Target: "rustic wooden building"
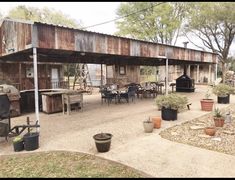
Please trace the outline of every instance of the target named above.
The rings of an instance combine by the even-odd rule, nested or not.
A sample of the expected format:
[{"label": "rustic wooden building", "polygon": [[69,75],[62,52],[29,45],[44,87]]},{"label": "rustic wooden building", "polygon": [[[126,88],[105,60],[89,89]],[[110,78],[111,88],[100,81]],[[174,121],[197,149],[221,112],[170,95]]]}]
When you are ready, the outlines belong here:
[{"label": "rustic wooden building", "polygon": [[[33,64],[31,63],[25,63],[21,62],[17,63],[13,62],[4,62],[0,63],[0,82],[3,83],[10,84],[14,85],[18,90],[34,89],[34,79]],[[64,78],[62,64],[57,64],[49,63],[51,64],[46,63],[43,64],[38,64],[38,69],[39,87],[40,89],[44,89],[57,88],[67,84],[68,83],[64,81],[63,76]]]},{"label": "rustic wooden building", "polygon": [[[20,84],[25,88],[29,88],[30,80],[24,80],[27,68],[27,63],[32,63],[33,48],[37,48],[36,58],[38,62],[43,64],[38,66],[39,76],[39,87],[42,88],[46,87],[45,79],[49,79],[50,71],[53,68],[52,65],[43,65],[45,62],[60,63],[79,63],[102,64],[107,64],[107,83],[115,82],[123,84],[131,82],[139,82],[139,65],[160,66],[165,66],[167,61],[169,65],[212,65],[217,63],[218,56],[213,53],[174,46],[156,43],[148,42],[140,40],[98,33],[49,24],[38,22],[30,22],[6,19],[1,23],[0,30],[0,60],[2,63],[14,62],[18,62],[15,72],[21,76],[21,80]],[[18,73],[22,71],[25,71],[25,74]],[[59,74],[63,73],[59,69]],[[45,73],[40,73],[40,71],[45,71]],[[12,82],[17,83],[17,79]],[[20,68],[19,63],[22,63]],[[4,63],[0,66],[5,66]]]}]

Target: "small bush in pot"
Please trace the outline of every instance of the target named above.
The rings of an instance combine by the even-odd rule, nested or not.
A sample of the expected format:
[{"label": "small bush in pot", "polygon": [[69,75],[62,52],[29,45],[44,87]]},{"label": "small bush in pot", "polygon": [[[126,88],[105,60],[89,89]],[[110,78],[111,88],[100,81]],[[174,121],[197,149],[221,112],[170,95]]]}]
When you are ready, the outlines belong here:
[{"label": "small bush in pot", "polygon": [[218,108],[215,108],[213,118],[214,118],[214,122],[216,127],[223,127],[225,119],[221,112]]},{"label": "small bush in pot", "polygon": [[188,100],[186,96],[179,95],[174,93],[171,93],[171,94],[160,96],[159,95],[156,99],[156,102],[157,106],[161,109],[162,117],[163,120],[175,120],[177,119],[177,115],[178,111],[184,109],[186,106],[188,102]]},{"label": "small bush in pot", "polygon": [[20,136],[16,136],[13,140],[13,147],[15,152],[21,151],[24,150],[24,142],[22,137]]},{"label": "small bush in pot", "polygon": [[221,84],[217,84],[219,85],[213,87],[213,90],[212,90],[215,95],[217,95],[218,99],[218,103],[224,104],[228,104],[229,102],[229,100],[230,94],[234,94],[235,92],[234,86],[233,88],[232,86],[222,83]]}]

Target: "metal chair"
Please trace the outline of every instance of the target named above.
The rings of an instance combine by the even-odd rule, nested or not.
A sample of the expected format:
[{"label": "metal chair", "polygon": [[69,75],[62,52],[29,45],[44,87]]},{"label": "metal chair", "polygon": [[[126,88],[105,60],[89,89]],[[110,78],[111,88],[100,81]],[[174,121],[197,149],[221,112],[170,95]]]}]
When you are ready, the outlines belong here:
[{"label": "metal chair", "polygon": [[100,90],[101,96],[101,101],[103,105],[103,99],[106,103],[107,100],[108,104],[109,105],[112,101],[114,98],[116,104],[116,98],[117,94],[111,93],[113,92],[106,89],[108,88],[104,88]]}]

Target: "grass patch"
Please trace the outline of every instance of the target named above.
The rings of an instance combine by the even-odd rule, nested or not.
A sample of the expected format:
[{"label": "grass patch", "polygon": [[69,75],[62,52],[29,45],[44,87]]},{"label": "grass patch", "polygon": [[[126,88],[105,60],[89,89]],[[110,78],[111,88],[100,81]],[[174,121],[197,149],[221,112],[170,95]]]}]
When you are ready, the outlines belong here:
[{"label": "grass patch", "polygon": [[142,173],[123,165],[94,156],[75,152],[40,152],[38,153],[34,153],[4,156],[0,156],[0,177],[94,177],[98,178],[105,177],[146,177]]}]

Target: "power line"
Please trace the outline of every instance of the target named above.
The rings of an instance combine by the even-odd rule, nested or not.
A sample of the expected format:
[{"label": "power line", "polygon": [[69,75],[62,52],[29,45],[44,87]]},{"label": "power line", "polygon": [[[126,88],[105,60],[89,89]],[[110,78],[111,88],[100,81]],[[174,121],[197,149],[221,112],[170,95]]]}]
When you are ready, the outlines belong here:
[{"label": "power line", "polygon": [[97,26],[109,23],[115,21],[119,20],[120,19],[124,18],[137,13],[148,10],[149,9],[162,4],[166,3],[168,2],[163,2],[159,3],[155,5],[153,5],[150,7],[137,11],[126,15],[112,20],[107,21],[97,24],[81,28],[79,29],[87,29],[88,28]]}]

